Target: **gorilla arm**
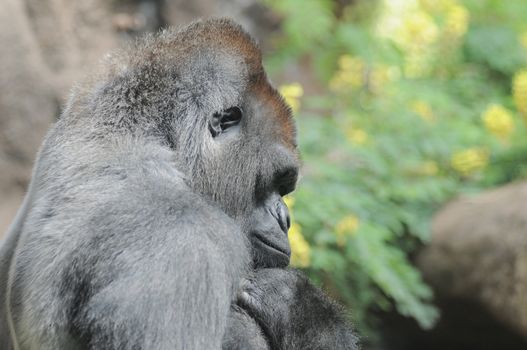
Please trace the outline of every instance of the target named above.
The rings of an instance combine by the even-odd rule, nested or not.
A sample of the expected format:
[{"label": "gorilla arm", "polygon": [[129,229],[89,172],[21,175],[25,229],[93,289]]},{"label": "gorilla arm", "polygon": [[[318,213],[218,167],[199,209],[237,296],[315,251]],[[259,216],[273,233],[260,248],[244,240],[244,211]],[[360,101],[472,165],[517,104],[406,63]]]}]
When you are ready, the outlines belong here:
[{"label": "gorilla arm", "polygon": [[[185,200],[179,207],[172,202],[172,210],[180,211],[177,221],[167,223],[144,233],[150,236],[143,239],[137,250],[131,249],[131,253],[138,258],[135,262],[126,261],[127,270],[112,282],[110,287],[97,292],[88,302],[84,314],[94,330],[104,329],[110,332],[105,337],[115,338],[112,343],[126,343],[141,333],[136,327],[146,327],[144,332],[130,348],[138,345],[143,349],[172,349],[176,348],[193,349],[219,349],[227,324],[227,319],[235,285],[237,286],[242,267],[240,256],[244,250],[241,234],[235,239],[238,229],[216,210],[197,205],[198,198],[193,198],[191,210],[187,212]],[[116,329],[126,329],[126,333],[115,332]],[[101,338],[101,345],[107,344],[107,339]],[[91,337],[102,335],[92,332]],[[108,314],[112,309],[110,319]]]},{"label": "gorilla arm", "polygon": [[27,195],[23,203],[16,216],[5,237],[1,243],[0,250],[0,349],[10,349],[12,348],[8,322],[9,319],[6,301],[7,288],[9,271],[11,264],[11,260],[17,244],[19,240],[21,227],[26,213],[29,199]]},{"label": "gorilla arm", "polygon": [[[21,206],[18,210],[14,219],[7,231],[3,239],[0,243],[0,349],[11,349],[13,346],[11,342],[12,340],[10,335],[9,324],[11,317],[10,312],[7,308],[7,298],[9,294],[7,291],[8,287],[9,272],[12,260],[15,253],[16,247],[20,239],[22,229],[28,213],[30,205],[33,199],[34,188],[33,179],[29,185],[28,189]],[[38,171],[39,163],[37,158],[33,172]]]},{"label": "gorilla arm", "polygon": [[[39,227],[39,232],[24,231],[24,245],[17,248],[15,282],[10,287],[13,295],[12,304],[17,339],[23,348],[56,349],[78,344],[83,349],[220,349],[233,296],[245,266],[249,266],[248,250],[242,232],[232,219],[189,190],[180,178],[159,159],[128,163],[126,176],[115,166],[101,179],[82,181],[84,190],[75,197],[71,192],[67,202],[39,203],[40,209],[29,213],[25,228]],[[44,224],[40,215],[48,205],[55,205]],[[152,157],[161,157],[159,151]]]},{"label": "gorilla arm", "polygon": [[270,344],[272,349],[287,349],[298,350],[302,349],[353,350],[359,349],[358,340],[340,307],[326,297],[319,289],[312,285],[304,275],[297,271],[281,269],[263,269],[255,272],[255,276],[246,282],[239,297],[239,303],[256,321],[260,325]]}]

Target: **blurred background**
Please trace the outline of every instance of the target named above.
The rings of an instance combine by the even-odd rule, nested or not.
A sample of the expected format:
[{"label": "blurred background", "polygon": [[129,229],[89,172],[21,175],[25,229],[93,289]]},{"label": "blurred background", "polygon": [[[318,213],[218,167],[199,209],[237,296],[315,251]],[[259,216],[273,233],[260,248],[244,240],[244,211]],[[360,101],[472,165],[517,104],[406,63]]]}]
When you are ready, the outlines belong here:
[{"label": "blurred background", "polygon": [[72,85],[88,73],[107,52],[144,33],[214,15],[227,15],[244,25],[260,41],[270,76],[293,108],[299,131],[299,142],[304,164],[298,190],[287,199],[294,221],[290,234],[294,266],[302,269],[327,292],[346,306],[362,336],[365,349],[527,349],[527,1],[519,0],[151,0],[0,0],[0,232],[4,232],[16,211],[29,180],[33,160],[47,128],[56,119]]}]

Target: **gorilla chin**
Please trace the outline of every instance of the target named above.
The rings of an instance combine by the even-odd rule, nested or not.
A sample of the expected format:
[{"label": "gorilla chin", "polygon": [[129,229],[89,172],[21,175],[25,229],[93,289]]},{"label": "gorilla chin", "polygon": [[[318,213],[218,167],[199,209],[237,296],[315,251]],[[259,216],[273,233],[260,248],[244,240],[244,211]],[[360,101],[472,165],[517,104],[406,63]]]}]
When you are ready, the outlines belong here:
[{"label": "gorilla chin", "polygon": [[290,226],[290,218],[287,207],[279,194],[273,194],[260,206],[254,212],[252,218],[253,227],[250,231],[249,237],[253,251],[253,260],[255,267],[286,267],[290,261],[291,251],[288,239],[287,233]]}]

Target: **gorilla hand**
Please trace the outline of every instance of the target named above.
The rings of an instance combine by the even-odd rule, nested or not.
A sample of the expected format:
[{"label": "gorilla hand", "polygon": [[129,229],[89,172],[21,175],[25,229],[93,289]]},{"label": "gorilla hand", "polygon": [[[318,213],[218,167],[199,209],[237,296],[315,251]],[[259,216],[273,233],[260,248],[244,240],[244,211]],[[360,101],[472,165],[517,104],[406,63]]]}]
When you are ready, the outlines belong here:
[{"label": "gorilla hand", "polygon": [[247,312],[237,305],[232,305],[228,321],[228,327],[223,340],[222,349],[225,350],[270,350],[267,340],[262,333],[260,327],[255,320],[250,317]]},{"label": "gorilla hand", "polygon": [[304,275],[295,270],[273,269],[262,269],[255,272],[252,278],[246,280],[238,297],[238,303],[259,324],[273,349],[358,349],[358,341],[340,306],[328,299],[319,289],[312,285]]}]

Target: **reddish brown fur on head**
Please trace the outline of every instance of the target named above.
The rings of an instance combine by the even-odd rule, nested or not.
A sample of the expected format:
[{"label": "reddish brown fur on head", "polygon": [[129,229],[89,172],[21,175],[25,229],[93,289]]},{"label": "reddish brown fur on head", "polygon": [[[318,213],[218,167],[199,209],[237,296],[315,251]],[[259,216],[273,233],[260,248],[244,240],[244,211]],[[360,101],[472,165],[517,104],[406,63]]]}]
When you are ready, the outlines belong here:
[{"label": "reddish brown fur on head", "polygon": [[255,95],[269,107],[271,111],[270,115],[274,118],[278,126],[283,143],[291,150],[296,151],[297,144],[296,143],[296,127],[292,117],[291,108],[286,103],[283,98],[275,88],[270,84],[264,75],[262,78],[256,81],[251,84],[251,89]]}]

